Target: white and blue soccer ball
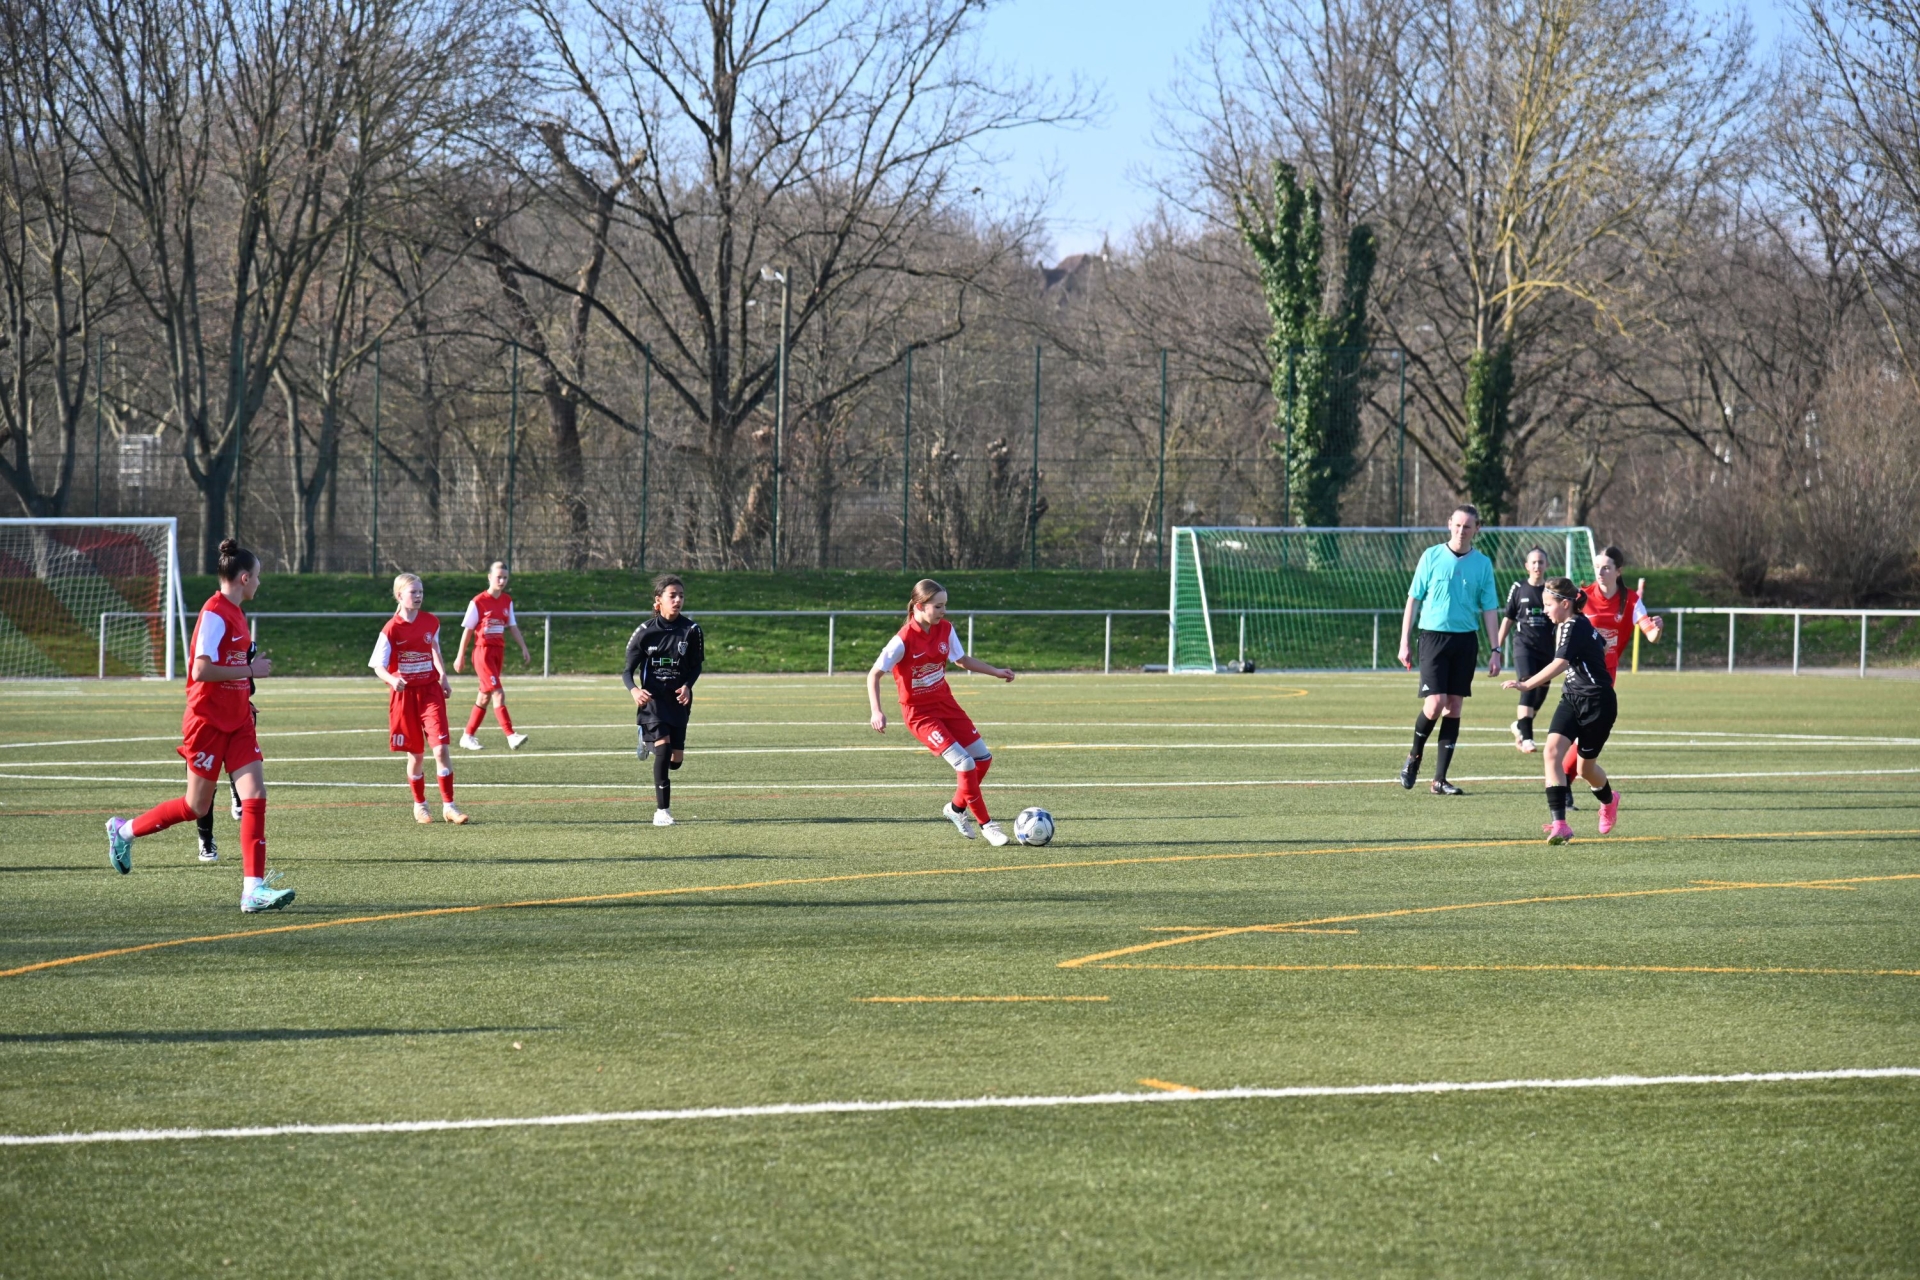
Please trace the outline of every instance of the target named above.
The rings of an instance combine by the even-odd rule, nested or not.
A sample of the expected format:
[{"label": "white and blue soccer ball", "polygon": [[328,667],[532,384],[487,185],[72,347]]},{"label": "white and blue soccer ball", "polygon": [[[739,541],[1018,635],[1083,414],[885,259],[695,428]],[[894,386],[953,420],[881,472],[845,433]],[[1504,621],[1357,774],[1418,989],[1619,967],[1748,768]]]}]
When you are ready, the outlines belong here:
[{"label": "white and blue soccer ball", "polygon": [[1036,846],[1046,846],[1054,836],[1055,826],[1052,815],[1043,808],[1030,807],[1020,812],[1014,823],[1014,834],[1019,843]]}]

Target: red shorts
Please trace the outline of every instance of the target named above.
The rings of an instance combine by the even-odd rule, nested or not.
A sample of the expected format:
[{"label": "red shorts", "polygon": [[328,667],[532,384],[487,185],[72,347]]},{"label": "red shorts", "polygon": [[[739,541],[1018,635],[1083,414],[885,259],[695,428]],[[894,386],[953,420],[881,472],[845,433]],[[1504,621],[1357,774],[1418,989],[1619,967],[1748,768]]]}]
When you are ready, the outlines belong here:
[{"label": "red shorts", "polygon": [[504,655],[504,645],[481,644],[477,644],[473,652],[474,671],[478,681],[478,691],[483,695],[502,690],[501,671]]},{"label": "red shorts", "polygon": [[252,718],[240,729],[229,732],[218,728],[189,712],[183,720],[183,744],[176,750],[187,762],[188,770],[192,775],[216,781],[223,769],[230,774],[263,759]]},{"label": "red shorts", "polygon": [[917,712],[910,708],[906,711],[906,725],[909,731],[938,756],[954,745],[964,747],[980,739],[981,735],[969,717],[956,706],[942,710],[930,712]]},{"label": "red shorts", "polygon": [[429,747],[446,745],[450,742],[445,696],[440,684],[436,681],[431,683],[408,684],[390,694],[390,751],[423,754]]}]

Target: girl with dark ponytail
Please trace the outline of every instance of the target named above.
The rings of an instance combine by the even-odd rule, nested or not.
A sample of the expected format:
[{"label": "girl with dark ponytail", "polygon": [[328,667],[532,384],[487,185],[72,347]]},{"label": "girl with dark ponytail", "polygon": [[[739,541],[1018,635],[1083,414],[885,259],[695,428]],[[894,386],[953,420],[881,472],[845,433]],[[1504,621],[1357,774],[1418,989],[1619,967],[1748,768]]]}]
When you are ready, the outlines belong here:
[{"label": "girl with dark ponytail", "polygon": [[242,911],[251,912],[281,909],[295,899],[292,888],[274,888],[266,868],[264,768],[250,699],[255,679],[271,675],[271,661],[256,655],[242,605],[254,598],[260,584],[259,558],[230,538],[221,542],[218,553],[219,588],[199,610],[189,652],[186,707],[179,753],[185,758],[188,776],[185,796],[162,804],[131,820],[113,817],[106,824],[111,864],[124,875],[132,870],[132,840],[209,813],[221,771],[227,771],[239,802],[243,869]]}]

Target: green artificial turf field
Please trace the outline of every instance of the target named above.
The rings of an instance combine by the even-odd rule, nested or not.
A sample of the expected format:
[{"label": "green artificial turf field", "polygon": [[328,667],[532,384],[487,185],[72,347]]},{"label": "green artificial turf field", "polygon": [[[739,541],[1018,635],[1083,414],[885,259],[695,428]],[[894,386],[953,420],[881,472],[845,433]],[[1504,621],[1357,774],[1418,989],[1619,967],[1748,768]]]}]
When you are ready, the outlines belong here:
[{"label": "green artificial turf field", "polygon": [[[1894,1077],[1232,1099],[1174,1091],[1920,1068],[1920,683],[1658,673],[1622,679],[1623,725],[1604,756],[1627,796],[1620,831],[1601,840],[1583,788],[1574,844],[1546,847],[1537,762],[1507,745],[1508,696],[1481,686],[1453,773],[1470,794],[1446,800],[1393,785],[1414,706],[1405,676],[955,678],[997,754],[986,791],[1000,816],[1040,803],[1060,821],[1048,849],[965,842],[936,815],[952,775],[896,729],[873,737],[859,678],[717,676],[703,682],[673,829],[656,829],[624,692],[606,677],[511,683],[525,750],[454,754],[468,827],[413,825],[397,759],[383,752],[385,691],[371,680],[263,680],[258,700],[271,789],[270,850],[300,898],[280,917],[239,914],[236,825],[220,811],[221,863],[197,863],[190,824],[139,842],[130,877],[108,869],[101,823],[178,794],[178,684],[0,685],[0,1135],[521,1118],[721,1107],[748,1114],[417,1132],[292,1133],[0,1146],[0,1275],[991,1275],[996,1274],[1891,1275],[1920,1273],[1920,1078]],[[1054,1098],[1047,1106],[766,1114],[774,1104]],[[1159,1100],[1071,1106],[1098,1094]]]}]

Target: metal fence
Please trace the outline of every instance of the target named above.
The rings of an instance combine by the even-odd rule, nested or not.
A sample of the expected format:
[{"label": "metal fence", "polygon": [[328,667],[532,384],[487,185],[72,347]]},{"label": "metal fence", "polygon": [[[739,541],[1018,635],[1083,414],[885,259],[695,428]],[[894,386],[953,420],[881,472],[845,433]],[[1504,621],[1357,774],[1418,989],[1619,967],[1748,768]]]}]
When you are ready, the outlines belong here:
[{"label": "metal fence", "polygon": [[[1863,678],[1873,669],[1920,668],[1920,610],[1847,610],[1728,607],[1679,607],[1661,611],[1671,622],[1662,645],[1643,644],[1639,656],[1649,669],[1737,671],[1742,666],[1802,673],[1802,669],[1854,669]],[[1348,661],[1316,667],[1298,666],[1289,670],[1392,670],[1397,659],[1399,609],[1212,610],[1217,631],[1237,634],[1236,659],[1224,669],[1245,670],[1248,616],[1272,613],[1324,617],[1340,632],[1334,649],[1342,660],[1369,654],[1364,667]],[[842,619],[900,618],[899,609],[842,609],[834,610],[702,610],[699,619],[820,620],[821,668],[828,676],[845,667],[838,662]],[[964,619],[967,649],[973,653],[976,618],[1103,618],[1100,671],[1114,672],[1114,618],[1168,617],[1164,609],[1059,610],[995,609],[952,613],[956,623]],[[648,617],[647,610],[518,610],[522,623],[540,622],[541,676],[553,675],[555,621],[630,620]],[[262,624],[303,620],[387,619],[392,612],[261,612],[248,614],[256,642],[273,629]],[[106,641],[114,620],[162,616],[116,612],[100,614],[100,676],[106,673]],[[182,617],[182,646],[190,624]],[[1382,666],[1383,633],[1388,657]]]}]

